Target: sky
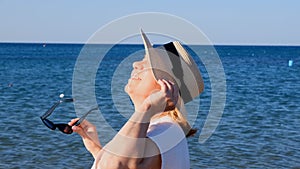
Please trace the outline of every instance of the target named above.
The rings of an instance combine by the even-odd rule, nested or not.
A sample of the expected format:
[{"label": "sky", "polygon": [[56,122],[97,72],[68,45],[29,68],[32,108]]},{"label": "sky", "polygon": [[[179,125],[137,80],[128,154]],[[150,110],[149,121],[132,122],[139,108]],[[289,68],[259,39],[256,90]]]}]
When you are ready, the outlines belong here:
[{"label": "sky", "polygon": [[235,44],[254,45],[300,45],[300,0],[250,0],[246,1],[240,0],[197,0],[192,1],[166,0],[155,0],[147,1],[129,0],[117,1],[113,0],[109,1],[91,0],[84,1],[82,0],[0,0],[0,42],[21,42],[84,43],[100,28],[112,21],[125,16],[143,12],[161,12],[177,16],[186,20],[192,23],[204,33],[213,44],[228,45]]}]

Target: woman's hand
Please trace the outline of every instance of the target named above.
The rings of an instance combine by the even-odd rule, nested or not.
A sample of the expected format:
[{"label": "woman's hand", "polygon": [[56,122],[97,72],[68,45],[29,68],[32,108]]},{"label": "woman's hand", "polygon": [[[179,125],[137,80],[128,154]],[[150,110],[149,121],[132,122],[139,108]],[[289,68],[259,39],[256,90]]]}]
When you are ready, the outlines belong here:
[{"label": "woman's hand", "polygon": [[80,118],[76,118],[74,119],[73,119],[68,123],[71,127],[72,125],[72,130],[77,133],[81,136],[84,144],[87,150],[92,154],[95,159],[97,155],[97,154],[101,149],[101,145],[98,136],[97,131],[95,126],[86,120],[82,121],[79,126],[73,126],[79,119]]},{"label": "woman's hand", "polygon": [[173,82],[162,79],[163,80],[158,80],[158,84],[160,85],[161,89],[153,92],[150,96],[147,97],[141,106],[137,108],[137,111],[142,112],[150,112],[154,115],[165,111],[172,110],[174,109],[178,100],[178,97],[179,91],[175,84]]}]

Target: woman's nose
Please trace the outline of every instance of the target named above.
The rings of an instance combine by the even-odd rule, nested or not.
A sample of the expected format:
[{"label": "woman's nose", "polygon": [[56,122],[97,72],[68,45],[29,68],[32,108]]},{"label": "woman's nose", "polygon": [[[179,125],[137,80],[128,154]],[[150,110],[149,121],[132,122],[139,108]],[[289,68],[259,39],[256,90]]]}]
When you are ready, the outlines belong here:
[{"label": "woman's nose", "polygon": [[141,61],[138,61],[133,63],[133,68],[136,69],[140,70],[143,69],[143,65]]}]

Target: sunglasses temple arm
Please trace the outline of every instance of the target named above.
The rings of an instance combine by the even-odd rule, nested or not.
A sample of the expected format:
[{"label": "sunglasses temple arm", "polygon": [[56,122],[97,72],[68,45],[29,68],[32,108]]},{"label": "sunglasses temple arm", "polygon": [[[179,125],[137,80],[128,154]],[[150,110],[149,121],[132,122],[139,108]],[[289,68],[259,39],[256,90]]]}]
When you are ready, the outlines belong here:
[{"label": "sunglasses temple arm", "polygon": [[78,126],[86,117],[87,115],[93,111],[98,109],[98,107],[94,107],[96,108],[93,108],[86,113],[81,117],[80,118],[74,125]]},{"label": "sunglasses temple arm", "polygon": [[61,100],[61,102],[74,102],[74,99],[72,98],[68,98]]},{"label": "sunglasses temple arm", "polygon": [[62,101],[59,101],[55,103],[46,113],[41,116],[42,119],[44,119],[48,117],[50,114],[51,116],[51,114],[55,109]]}]

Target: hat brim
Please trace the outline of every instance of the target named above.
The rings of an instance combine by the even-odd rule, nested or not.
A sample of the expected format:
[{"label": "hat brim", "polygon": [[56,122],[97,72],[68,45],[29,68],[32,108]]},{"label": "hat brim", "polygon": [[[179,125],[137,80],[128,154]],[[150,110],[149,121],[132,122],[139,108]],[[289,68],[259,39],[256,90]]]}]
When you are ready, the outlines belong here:
[{"label": "hat brim", "polygon": [[143,31],[141,31],[146,53],[145,56],[150,62],[152,71],[154,76],[156,80],[163,79],[170,80],[174,82],[178,87],[180,91],[181,96],[185,104],[186,103],[192,100],[196,97],[203,91],[204,87],[202,77],[198,68],[192,57],[188,53],[181,44],[177,41],[165,44],[154,49],[149,40]]}]

